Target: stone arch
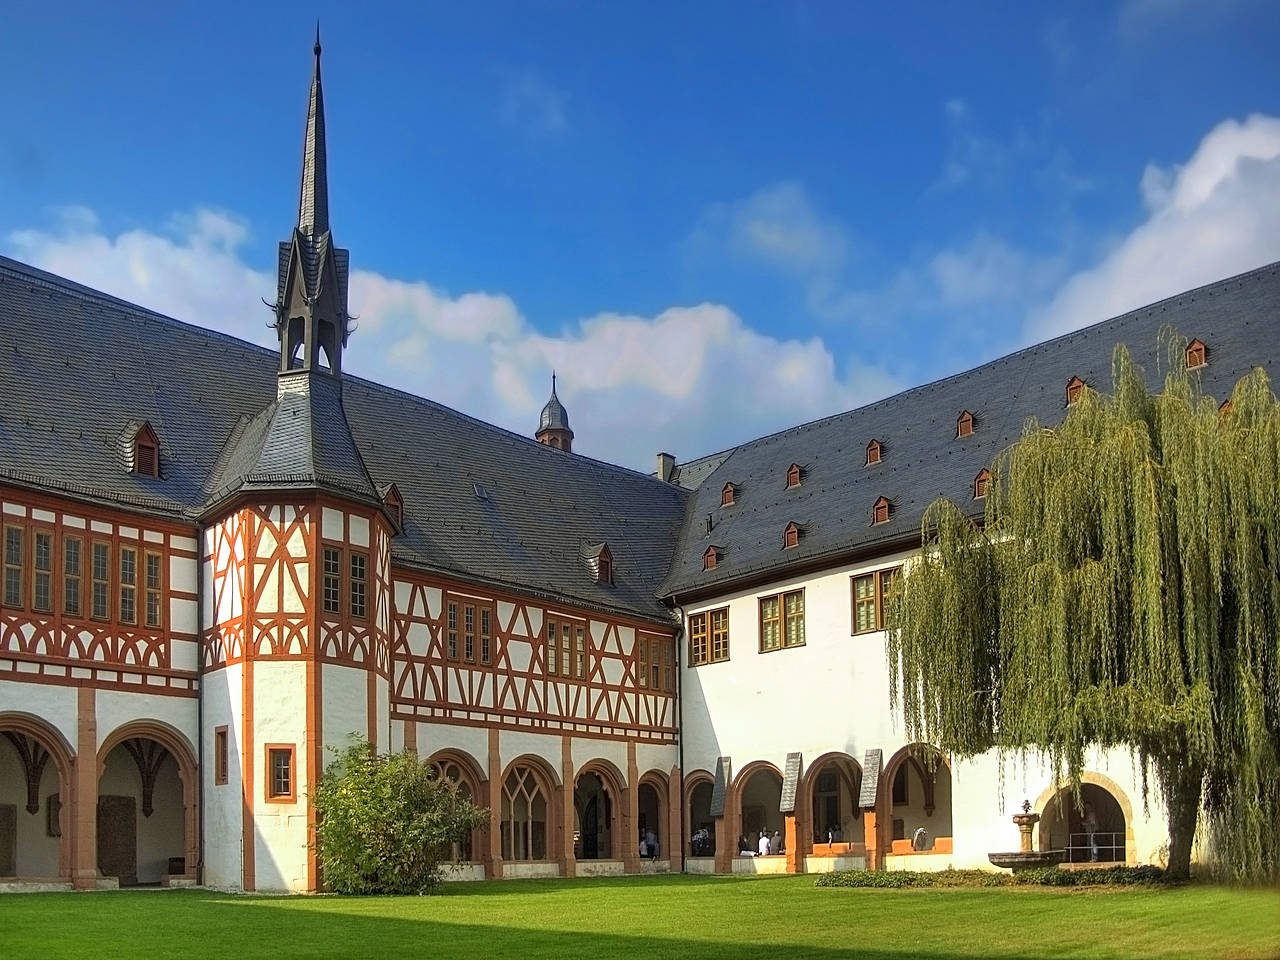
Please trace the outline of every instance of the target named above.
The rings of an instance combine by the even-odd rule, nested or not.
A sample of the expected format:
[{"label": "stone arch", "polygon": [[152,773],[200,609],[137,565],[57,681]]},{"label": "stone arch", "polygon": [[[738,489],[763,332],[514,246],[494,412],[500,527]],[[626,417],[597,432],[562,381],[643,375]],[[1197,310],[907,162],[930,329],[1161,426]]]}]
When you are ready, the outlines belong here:
[{"label": "stone arch", "polygon": [[[61,732],[45,719],[23,711],[2,711],[0,715],[0,733],[10,733],[30,739],[46,751],[53,763],[58,785],[58,811],[50,822],[50,812],[44,805],[50,802],[50,796],[39,796],[41,783],[37,783],[36,788],[43,812],[46,837],[50,826],[57,831],[57,877],[68,881],[72,876],[76,798],[76,789],[74,773],[76,758],[74,750]],[[16,858],[15,873],[22,873],[22,854],[15,849]],[[23,816],[21,806],[18,815]]]},{"label": "stone arch", "polygon": [[626,781],[617,767],[608,760],[597,758],[585,762],[576,772],[573,785],[574,837],[574,859],[624,860],[624,843],[635,845],[630,836],[623,837],[624,814],[627,802]]},{"label": "stone arch", "polygon": [[[455,748],[443,748],[434,752],[426,761],[441,775],[454,768],[458,774],[456,781],[462,791],[477,805],[487,805],[487,781],[478,762],[466,751]],[[482,859],[478,854],[484,849],[481,839],[482,829],[477,829],[453,844],[452,857],[454,861],[476,862]]]},{"label": "stone arch", "polygon": [[[953,829],[951,763],[947,756],[929,744],[912,743],[899,748],[884,766],[879,787],[881,804],[877,807],[886,810],[886,815],[877,825],[879,847],[893,853],[934,852],[951,852]],[[904,774],[907,795],[905,803],[895,805],[895,787],[900,769]],[[923,841],[927,846],[917,850],[913,841],[919,829],[924,829]]]},{"label": "stone arch", "polygon": [[[1112,779],[1102,774],[1091,771],[1083,771],[1080,778],[1082,786],[1091,785],[1106,791],[1117,804],[1124,820],[1124,862],[1129,866],[1137,865],[1137,845],[1134,830],[1134,819],[1133,806],[1124,790]],[[1052,811],[1048,810],[1055,797],[1064,794],[1070,799],[1071,783],[1070,778],[1064,778],[1043,790],[1032,809],[1043,817],[1037,827],[1037,840],[1041,849],[1048,849],[1049,834]]]},{"label": "stone arch", "polygon": [[560,784],[551,765],[535,754],[524,754],[507,763],[499,787],[500,803],[498,818],[500,855],[504,861],[540,861],[555,860],[558,821],[557,814]]},{"label": "stone arch", "polygon": [[[199,860],[199,792],[201,787],[195,751],[186,736],[170,724],[154,719],[137,719],[120,725],[103,739],[97,754],[97,777],[100,783],[107,771],[108,760],[114,750],[131,741],[148,740],[161,746],[174,759],[181,791],[181,808],[183,877],[196,878]],[[103,832],[99,830],[99,850],[103,849]]]},{"label": "stone arch", "polygon": [[[704,768],[685,773],[683,780],[684,832],[688,835],[685,839],[687,857],[710,857],[716,854],[716,820],[710,816],[710,800],[714,785],[714,776]],[[705,837],[698,834],[703,829],[707,830]],[[699,840],[694,840],[696,834]]]},{"label": "stone arch", "polygon": [[[862,811],[859,802],[862,774],[861,766],[856,759],[841,751],[832,751],[822,755],[807,765],[797,796],[797,814],[803,817],[807,830],[800,840],[804,843],[863,843]],[[835,822],[838,829],[833,830],[831,810],[815,810],[815,803],[819,778],[827,768],[833,765],[836,769],[837,783]],[[831,805],[824,802],[825,808]]]},{"label": "stone arch", "polygon": [[671,848],[668,846],[677,839],[669,835],[669,826],[670,822],[668,804],[669,779],[659,770],[649,770],[639,777],[636,784],[638,821],[635,832],[642,837],[653,831],[658,844],[657,855],[666,856]]},{"label": "stone arch", "polygon": [[[726,842],[735,846],[734,855],[738,854],[738,846],[744,838],[756,849],[761,832],[785,834],[785,822],[773,795],[776,791],[780,801],[783,778],[782,771],[770,761],[755,760],[741,768],[734,779],[726,801],[726,812],[733,815],[732,829],[727,833]],[[756,784],[755,779],[762,774],[768,777],[764,784]],[[772,780],[776,780],[777,790],[773,790]]]}]

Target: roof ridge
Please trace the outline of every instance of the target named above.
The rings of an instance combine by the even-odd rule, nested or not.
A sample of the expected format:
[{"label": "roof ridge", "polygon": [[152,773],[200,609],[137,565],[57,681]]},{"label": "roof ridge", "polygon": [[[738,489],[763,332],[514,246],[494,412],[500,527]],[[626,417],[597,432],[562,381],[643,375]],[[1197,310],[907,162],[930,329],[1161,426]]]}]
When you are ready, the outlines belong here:
[{"label": "roof ridge", "polygon": [[705,455],[676,466],[683,467],[698,463],[727,452],[730,457],[739,450],[760,444],[803,429],[829,423],[854,414],[873,409],[963,378],[967,378],[981,371],[1018,357],[1034,353],[1111,324],[1120,324],[1173,302],[1216,288],[1224,288],[1231,284],[1256,278],[1265,273],[1280,270],[1280,261],[1274,261],[1235,275],[1191,288],[1113,316],[1013,350],[968,368],[907,388],[855,407],[777,430],[714,453]]}]

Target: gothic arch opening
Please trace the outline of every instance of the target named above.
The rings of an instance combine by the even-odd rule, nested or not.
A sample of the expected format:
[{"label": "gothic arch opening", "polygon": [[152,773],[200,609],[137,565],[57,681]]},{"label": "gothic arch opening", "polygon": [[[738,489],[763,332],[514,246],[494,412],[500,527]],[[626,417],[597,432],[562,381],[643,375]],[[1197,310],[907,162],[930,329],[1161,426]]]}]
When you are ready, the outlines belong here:
[{"label": "gothic arch opening", "polygon": [[881,834],[881,843],[894,854],[909,853],[950,852],[953,831],[951,776],[949,764],[940,752],[926,744],[913,744],[900,749],[885,766],[881,781],[881,790],[888,790],[889,815],[885,825],[888,835]]},{"label": "gothic arch opening", "polygon": [[685,782],[686,824],[689,835],[686,855],[690,857],[713,857],[716,851],[716,829],[715,820],[710,813],[713,785],[711,774],[704,770],[686,777]]},{"label": "gothic arch opening", "polygon": [[737,792],[739,815],[740,835],[736,840],[740,852],[750,852],[759,856],[763,849],[761,838],[766,835],[769,839],[767,851],[770,856],[783,853],[782,841],[785,836],[784,818],[780,811],[783,780],[780,772],[769,763],[749,764],[739,776]]},{"label": "gothic arch opening", "polygon": [[621,810],[622,794],[617,777],[597,764],[591,764],[584,768],[575,781],[573,801],[575,819],[574,830],[574,857],[581,860],[602,859],[621,859],[621,849],[618,845],[618,821]]},{"label": "gothic arch opening", "polygon": [[654,859],[667,854],[671,840],[667,835],[666,782],[657,774],[646,774],[640,781],[637,789],[638,835],[640,854]]},{"label": "gothic arch opening", "polygon": [[1070,786],[1064,786],[1044,805],[1038,838],[1041,850],[1067,850],[1066,863],[1097,862],[1111,864],[1128,862],[1127,849],[1132,827],[1120,799],[1103,785],[1085,782],[1081,784],[1080,801],[1078,806]]},{"label": "gothic arch opening", "polygon": [[551,816],[552,808],[550,800],[554,795],[554,783],[542,766],[525,757],[512,763],[503,779],[500,824],[502,856],[504,860],[514,861],[547,860],[552,821]]},{"label": "gothic arch opening", "polygon": [[[483,806],[482,780],[477,773],[474,761],[470,758],[454,751],[444,750],[433,755],[430,762],[438,778],[453,784],[458,794],[473,802]],[[478,860],[478,852],[482,849],[480,830],[467,833],[461,840],[453,842],[450,852],[451,859],[456,862],[466,862]]]},{"label": "gothic arch opening", "polygon": [[26,879],[70,879],[71,873],[72,754],[70,748],[60,734],[43,720],[27,714],[0,713],[0,877],[20,877]]},{"label": "gothic arch opening", "polygon": [[804,806],[809,814],[809,830],[813,844],[863,843],[862,810],[859,805],[859,793],[861,786],[861,768],[857,762],[845,754],[837,753],[822,756],[811,765],[805,779],[803,796]]}]

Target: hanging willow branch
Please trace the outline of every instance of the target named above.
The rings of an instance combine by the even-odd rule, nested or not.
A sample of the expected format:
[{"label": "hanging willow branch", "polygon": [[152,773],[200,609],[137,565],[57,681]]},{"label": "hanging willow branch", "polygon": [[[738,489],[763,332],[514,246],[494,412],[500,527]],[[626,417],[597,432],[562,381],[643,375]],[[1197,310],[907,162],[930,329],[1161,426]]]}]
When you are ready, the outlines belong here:
[{"label": "hanging willow branch", "polygon": [[1170,871],[1185,874],[1198,816],[1203,811],[1218,863],[1236,879],[1255,880],[1277,876],[1280,758],[1280,406],[1261,368],[1241,378],[1225,408],[1200,392],[1197,376],[1184,368],[1182,339],[1166,332],[1171,371],[1155,396],[1122,344],[1114,351],[1112,396],[1086,389],[1056,430],[1029,421],[1020,440],[994,462],[981,525],[945,499],[930,506],[923,519],[921,553],[890,598],[888,655],[894,680],[891,698],[911,735],[961,757],[991,750],[1045,752],[1056,776],[1068,776],[1078,791],[1086,746],[1128,746],[1140,759],[1144,778],[1151,769],[1170,815]]}]

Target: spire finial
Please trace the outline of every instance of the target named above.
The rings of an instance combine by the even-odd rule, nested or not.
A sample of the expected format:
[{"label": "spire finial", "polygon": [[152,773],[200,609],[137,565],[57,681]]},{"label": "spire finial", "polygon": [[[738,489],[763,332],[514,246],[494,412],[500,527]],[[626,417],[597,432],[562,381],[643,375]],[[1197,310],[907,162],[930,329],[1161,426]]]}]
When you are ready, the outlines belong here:
[{"label": "spire finial", "polygon": [[313,50],[314,54],[317,58],[320,57],[322,51],[320,39],[320,28],[319,21],[317,18],[316,25],[316,31],[315,42]]},{"label": "spire finial", "polygon": [[555,370],[553,368],[552,379],[552,394],[555,395],[556,391],[556,383],[557,375]]},{"label": "spire finial", "polygon": [[306,236],[318,237],[328,231],[327,164],[325,137],[325,125],[321,79],[319,25],[317,20],[314,69],[311,85],[304,138],[303,161],[299,208],[298,229]]}]

